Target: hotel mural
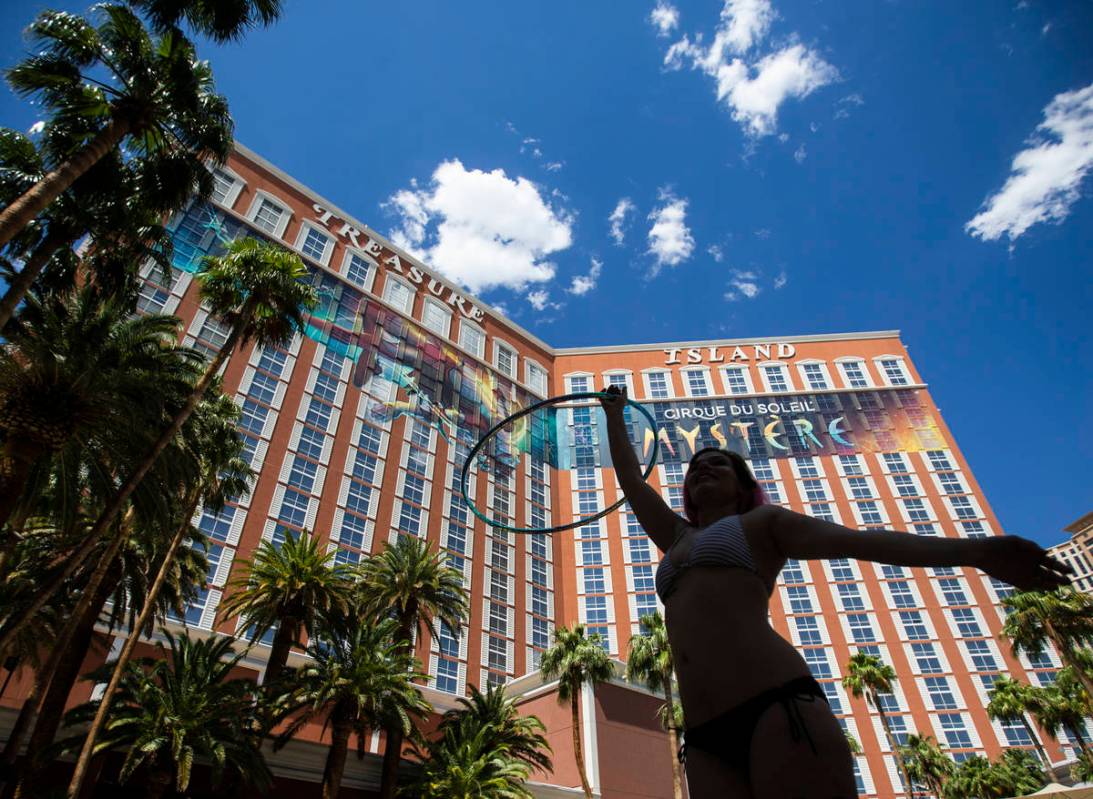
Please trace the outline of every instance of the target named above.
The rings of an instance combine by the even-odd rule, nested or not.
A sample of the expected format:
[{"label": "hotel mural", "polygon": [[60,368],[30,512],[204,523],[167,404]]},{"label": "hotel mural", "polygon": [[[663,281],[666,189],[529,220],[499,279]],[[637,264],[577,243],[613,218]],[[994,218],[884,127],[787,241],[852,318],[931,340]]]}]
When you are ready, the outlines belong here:
[{"label": "hotel mural", "polygon": [[[979,537],[1003,532],[897,333],[887,332],[559,349],[539,340],[239,144],[208,203],[196,203],[169,223],[175,246],[170,280],[146,269],[140,311],[174,313],[183,320],[188,345],[214,352],[228,333],[199,306],[193,275],[201,259],[240,235],[274,240],[302,255],[322,300],[287,349],[243,349],[226,366],[223,383],[239,404],[248,457],[259,476],[249,497],[217,514],[202,511],[195,520],[216,543],[203,595],[176,623],[207,634],[240,634],[236,621],[217,613],[236,565],[260,544],[306,530],[317,532],[340,561],[355,563],[404,533],[428,539],[461,572],[472,599],[468,625],[417,641],[418,653],[428,673],[427,696],[441,713],[471,686],[503,684],[547,724],[556,762],[554,774],[536,774],[535,793],[545,797],[578,795],[569,714],[535,670],[556,625],[583,622],[621,662],[642,615],[659,608],[653,578],[659,554],[625,507],[603,519],[553,536],[510,534],[477,521],[460,495],[459,478],[471,448],[493,424],[540,398],[620,384],[651,411],[657,426],[634,434],[646,454],[656,441],[661,458],[650,480],[678,510],[688,456],[705,445],[729,448],[746,456],[770,501],[857,529],[893,528],[924,536]],[[895,692],[882,700],[897,741],[916,731],[932,735],[959,757],[1033,745],[1024,727],[991,721],[983,710],[991,684],[1004,674],[1045,685],[1060,665],[1056,654],[1015,658],[997,642],[1003,617],[997,605],[1009,588],[969,568],[910,569],[844,560],[787,563],[771,601],[770,623],[799,648],[846,729],[863,745],[855,766],[862,797],[892,797],[900,790],[895,763],[875,711],[844,693],[839,679],[851,653],[879,654],[899,674]],[[546,527],[590,515],[621,499],[604,441],[597,438],[588,407],[564,412],[552,436],[495,437],[482,464],[471,464],[473,500],[487,515],[516,527]],[[581,722],[592,785],[603,797],[671,796],[668,744],[655,721],[658,698],[620,679],[582,695]],[[303,795],[322,773],[321,726],[270,759],[283,795]],[[377,786],[382,737],[376,733],[363,760],[350,759],[345,784],[365,797]],[[255,647],[244,664],[260,674],[265,648]],[[1048,754],[1060,762],[1065,752],[1045,737]],[[2,702],[17,708],[17,692]]]}]

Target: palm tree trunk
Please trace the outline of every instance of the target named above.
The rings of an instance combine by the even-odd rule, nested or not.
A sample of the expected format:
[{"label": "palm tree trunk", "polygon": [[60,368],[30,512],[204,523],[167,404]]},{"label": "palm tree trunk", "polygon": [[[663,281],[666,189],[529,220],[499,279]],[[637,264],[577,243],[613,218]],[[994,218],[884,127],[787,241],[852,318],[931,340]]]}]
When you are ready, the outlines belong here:
[{"label": "palm tree trunk", "polygon": [[1039,757],[1047,773],[1050,776],[1052,768],[1046,752],[1035,730],[1029,722],[1026,715],[1023,712],[1020,717],[1023,725],[1035,746]]},{"label": "palm tree trunk", "polygon": [[183,519],[170,544],[151,587],[147,593],[140,614],[133,625],[115,664],[110,680],[100,700],[96,715],[87,734],[67,790],[67,799],[76,799],[79,795],[92,758],[95,742],[104,724],[112,701],[134,650],[143,632],[154,614],[159,593],[166,581],[177,553],[190,528],[190,521],[200,500],[200,483],[192,489],[185,508]]},{"label": "palm tree trunk", "polygon": [[37,443],[33,439],[14,430],[10,435],[3,448],[3,456],[0,462],[0,527],[4,528],[0,542],[0,556],[6,561],[14,551],[19,537],[7,523],[23,496],[27,481],[35,464],[47,454],[46,448]]},{"label": "palm tree trunk", "polygon": [[678,733],[675,723],[675,711],[670,669],[667,674],[662,676],[664,682],[667,707],[668,725],[668,734],[671,758],[673,793],[673,799],[682,799],[682,781],[681,766],[678,756],[679,745],[678,740]]},{"label": "palm tree trunk", "polygon": [[64,246],[70,246],[76,238],[67,227],[55,229],[51,224],[50,231],[25,262],[22,269],[9,284],[7,289],[0,301],[0,331],[4,330],[15,311],[53,255]]},{"label": "palm tree trunk", "polygon": [[130,131],[131,123],[125,118],[115,118],[81,150],[76,153],[68,160],[50,172],[0,213],[0,247],[4,246],[22,230],[75,181],[118,145]]},{"label": "palm tree trunk", "polygon": [[[325,763],[322,781],[321,799],[337,799],[344,772],[351,729],[346,720],[340,718],[332,723],[332,739]],[[345,715],[342,710],[336,707],[333,713],[341,716]]]},{"label": "palm tree trunk", "polygon": [[[385,727],[386,741],[381,772],[380,799],[394,799],[398,785],[398,774],[404,738],[401,728]],[[403,651],[413,655],[413,631],[417,614],[417,603],[410,603],[400,617],[397,632],[398,640],[403,642]]]},{"label": "palm tree trunk", "polygon": [[890,728],[886,715],[875,692],[871,696],[874,705],[877,709],[887,740],[892,751],[902,778],[904,782],[905,793],[910,799],[914,799],[914,793],[913,784],[909,777],[900,752]]},{"label": "palm tree trunk", "polygon": [[172,775],[169,770],[162,768],[157,768],[149,773],[145,795],[146,799],[161,799],[166,793],[172,783]]},{"label": "palm tree trunk", "polygon": [[34,717],[41,695],[42,680],[36,675],[29,693],[24,701],[0,758],[0,796],[4,795],[6,789],[14,774],[14,768],[24,741],[32,726]]},{"label": "palm tree trunk", "polygon": [[75,610],[70,618],[75,620],[70,634],[63,640],[59,637],[39,678],[43,686],[41,698],[33,709],[31,718],[32,730],[28,744],[26,762],[19,788],[20,795],[35,796],[34,787],[49,763],[43,762],[43,754],[52,743],[61,724],[68,698],[80,675],[80,669],[87,655],[94,636],[94,628],[104,605],[120,575],[120,564],[114,563],[107,578],[101,581],[97,588],[86,587],[83,594],[91,596],[78,614]]},{"label": "palm tree trunk", "polygon": [[263,684],[271,685],[281,676],[285,669],[292,647],[297,641],[300,624],[296,618],[287,616],[280,619],[271,646],[270,654],[267,663]]},{"label": "palm tree trunk", "polygon": [[8,624],[0,639],[0,654],[6,649],[14,637],[45,604],[77,567],[88,558],[136,489],[197,407],[222,366],[233,351],[253,317],[253,306],[245,306],[236,325],[196,385],[190,396],[141,461],[104,509],[89,532],[83,545],[69,557],[60,574],[40,591],[33,602]]},{"label": "palm tree trunk", "polygon": [[580,692],[578,691],[571,696],[571,714],[573,735],[574,753],[583,791],[587,799],[593,799],[592,791],[587,778],[580,732],[580,722],[578,704]]}]

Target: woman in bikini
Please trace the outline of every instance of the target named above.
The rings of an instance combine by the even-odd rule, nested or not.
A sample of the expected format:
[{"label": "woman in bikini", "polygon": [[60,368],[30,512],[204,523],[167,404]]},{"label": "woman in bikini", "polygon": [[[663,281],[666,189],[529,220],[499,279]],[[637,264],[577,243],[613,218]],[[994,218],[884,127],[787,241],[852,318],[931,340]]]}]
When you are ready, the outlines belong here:
[{"label": "woman in bikini", "polygon": [[687,729],[684,738],[687,778],[691,799],[852,799],[857,796],[849,749],[843,732],[801,655],[768,624],[768,605],[776,577],[788,559],[852,558],[911,567],[973,566],[1022,590],[1051,589],[1067,583],[1066,568],[1031,541],[1013,535],[980,539],[931,538],[886,531],[857,531],[765,503],[761,490],[741,455],[718,449],[704,449],[692,456],[683,487],[685,519],[670,509],[657,492],[643,480],[640,465],[628,439],[623,414],[625,392],[611,386],[601,403],[607,415],[610,449],[618,481],[641,526],[664,554],[656,575],[656,589],[663,602]]}]

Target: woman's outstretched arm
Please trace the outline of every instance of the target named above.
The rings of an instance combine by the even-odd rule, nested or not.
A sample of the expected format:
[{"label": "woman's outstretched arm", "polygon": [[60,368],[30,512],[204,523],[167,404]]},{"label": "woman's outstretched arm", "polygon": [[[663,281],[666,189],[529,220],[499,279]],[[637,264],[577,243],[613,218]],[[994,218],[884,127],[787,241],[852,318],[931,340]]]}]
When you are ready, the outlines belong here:
[{"label": "woman's outstretched arm", "polygon": [[687,521],[674,512],[654,489],[643,480],[641,466],[629,440],[624,417],[626,391],[612,386],[604,390],[613,397],[600,400],[607,419],[608,440],[616,478],[639,523],[661,551],[667,551],[671,546],[681,525],[686,525]]},{"label": "woman's outstretched arm", "polygon": [[972,566],[1021,590],[1050,590],[1070,583],[1065,574],[1072,569],[1049,555],[1044,549],[1032,541],[1016,536],[1000,536],[975,539],[928,537],[893,531],[856,531],[824,520],[816,519],[776,506],[767,506],[760,510],[777,547],[785,557],[799,559],[825,559],[845,557],[903,566],[918,567]]}]

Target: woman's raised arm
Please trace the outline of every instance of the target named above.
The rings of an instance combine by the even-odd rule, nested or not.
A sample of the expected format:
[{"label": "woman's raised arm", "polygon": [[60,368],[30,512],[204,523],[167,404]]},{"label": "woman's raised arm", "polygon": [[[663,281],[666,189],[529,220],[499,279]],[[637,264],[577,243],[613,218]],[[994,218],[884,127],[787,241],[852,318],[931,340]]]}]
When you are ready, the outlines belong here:
[{"label": "woman's raised arm", "polygon": [[1051,590],[1070,583],[1065,573],[1074,570],[1051,556],[1035,542],[1016,536],[1000,536],[977,539],[926,537],[895,531],[857,531],[826,521],[813,518],[775,506],[768,506],[764,510],[765,521],[778,549],[786,558],[809,559],[850,558],[913,567],[972,566],[1021,590]]},{"label": "woman's raised arm", "polygon": [[625,390],[610,385],[605,391],[611,398],[601,399],[601,404],[606,414],[609,446],[616,478],[637,519],[647,534],[661,551],[668,551],[681,527],[687,525],[687,521],[674,512],[654,489],[643,480],[641,466],[629,440],[624,417],[624,410],[627,398]]}]

